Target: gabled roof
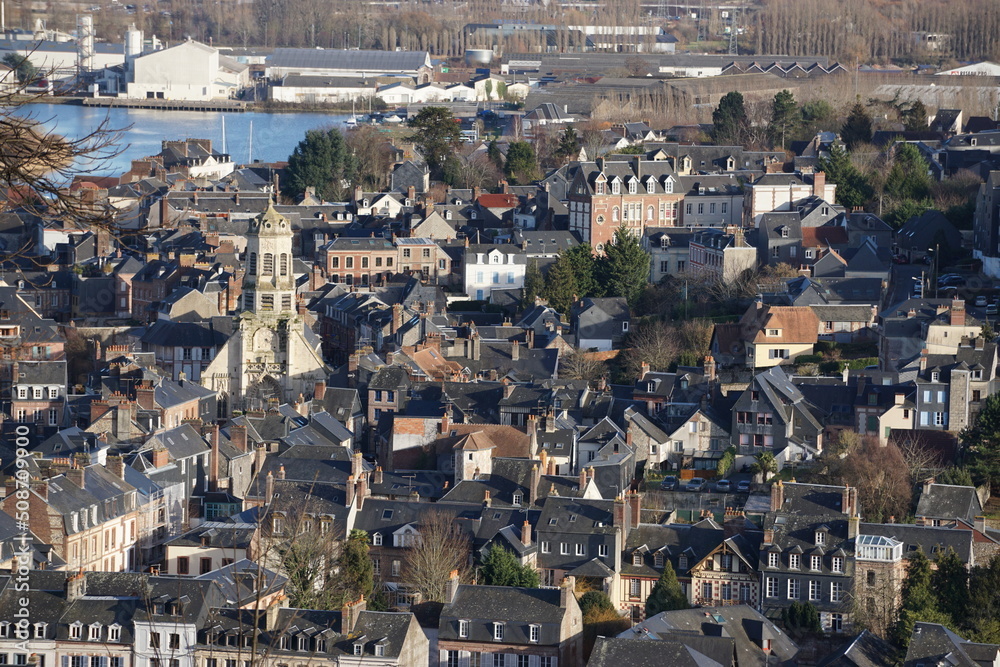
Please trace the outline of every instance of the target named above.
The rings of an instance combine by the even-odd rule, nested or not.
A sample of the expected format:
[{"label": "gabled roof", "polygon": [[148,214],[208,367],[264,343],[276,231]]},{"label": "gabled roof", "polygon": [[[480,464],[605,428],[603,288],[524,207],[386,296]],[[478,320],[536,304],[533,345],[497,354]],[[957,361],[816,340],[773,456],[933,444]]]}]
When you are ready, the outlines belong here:
[{"label": "gabled roof", "polygon": [[984,511],[975,487],[932,483],[925,486],[919,498],[915,516],[936,519],[960,519],[971,522]]}]

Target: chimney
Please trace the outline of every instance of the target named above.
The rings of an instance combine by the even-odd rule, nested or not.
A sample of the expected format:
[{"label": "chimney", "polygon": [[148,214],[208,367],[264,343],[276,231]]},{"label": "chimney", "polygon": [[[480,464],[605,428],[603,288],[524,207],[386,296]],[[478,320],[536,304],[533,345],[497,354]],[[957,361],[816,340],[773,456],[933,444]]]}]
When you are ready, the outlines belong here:
[{"label": "chimney", "polygon": [[525,520],[522,525],[521,532],[521,541],[524,546],[527,547],[531,546],[531,526],[529,521]]},{"label": "chimney", "polygon": [[348,508],[353,505],[356,490],[355,479],[353,475],[350,475],[347,480],[346,485],[346,491],[345,504]]},{"label": "chimney", "polygon": [[152,383],[147,381],[142,383],[136,387],[136,401],[140,408],[146,410],[155,410],[155,389]]},{"label": "chimney", "polygon": [[452,570],[449,574],[449,578],[446,584],[445,594],[444,596],[446,600],[442,601],[446,604],[451,604],[455,599],[459,585],[459,576],[457,570]]},{"label": "chimney", "polygon": [[927,356],[929,353],[928,349],[925,348],[921,350],[919,361],[919,368],[920,372],[924,372],[926,370],[927,362]]},{"label": "chimney", "polygon": [[566,609],[569,605],[570,597],[574,596],[575,586],[575,577],[569,575],[565,577],[560,586],[560,608]]},{"label": "chimney", "polygon": [[108,456],[106,462],[106,467],[108,471],[120,479],[124,479],[125,474],[124,465],[124,460],[122,456]]},{"label": "chimney", "polygon": [[82,569],[75,574],[71,575],[66,579],[65,586],[65,590],[67,602],[75,602],[87,594],[87,587],[86,576]]},{"label": "chimney", "polygon": [[363,191],[361,185],[356,185],[354,191],[354,200],[357,206],[359,205],[363,198]]},{"label": "chimney", "polygon": [[381,466],[376,466],[373,476],[374,480],[374,484],[378,484],[378,485],[382,484],[383,480],[383,470]]},{"label": "chimney", "polygon": [[91,424],[108,412],[110,411],[110,406],[106,401],[100,400],[95,400],[90,403],[90,420]]},{"label": "chimney", "polygon": [[65,477],[82,489],[85,488],[85,469],[81,467],[74,467],[69,469],[65,473]]},{"label": "chimney", "polygon": [[859,533],[860,525],[860,516],[856,515],[848,517],[848,539],[856,539]]},{"label": "chimney", "polygon": [[626,540],[630,530],[630,514],[622,496],[617,496],[614,501],[614,512],[613,517],[615,526],[621,528],[623,538],[621,539]]},{"label": "chimney", "polygon": [[356,485],[356,494],[358,509],[361,510],[363,506],[364,499],[370,494],[367,485],[367,475],[362,474],[357,478]]},{"label": "chimney", "polygon": [[511,396],[514,389],[514,387],[506,377],[502,379],[503,393],[503,398],[507,399]]},{"label": "chimney", "polygon": [[551,407],[546,414],[546,418],[545,427],[546,432],[551,433],[555,431],[556,422],[554,410]]},{"label": "chimney", "polygon": [[234,425],[230,427],[230,438],[233,445],[241,452],[247,452],[247,427],[244,425]]},{"label": "chimney", "polygon": [[279,466],[278,474],[274,478],[279,481],[284,480],[285,480],[286,476],[285,470],[283,464]]},{"label": "chimney", "polygon": [[630,525],[636,528],[641,522],[641,495],[637,492],[632,492],[627,495],[627,501],[631,510]]},{"label": "chimney", "polygon": [[774,544],[774,529],[765,529],[763,532],[763,544]]},{"label": "chimney", "polygon": [[326,382],[322,380],[315,382],[314,387],[314,393],[313,400],[320,402],[324,401],[325,395],[326,386]]},{"label": "chimney", "polygon": [[442,435],[446,435],[450,432],[451,420],[451,409],[452,409],[450,404],[445,404],[444,411],[441,419],[440,428],[440,432]]},{"label": "chimney", "polygon": [[539,459],[541,463],[540,467],[542,475],[548,474],[549,463],[549,459],[548,452],[545,450],[543,448],[539,454]]},{"label": "chimney", "polygon": [[280,630],[277,625],[278,614],[281,608],[280,600],[276,600],[267,607],[266,614],[265,629],[271,631]]},{"label": "chimney", "polygon": [[820,171],[814,173],[813,178],[813,195],[817,197],[823,198],[825,193],[826,176],[824,172]]},{"label": "chimney", "polygon": [[363,461],[361,451],[355,451],[352,456],[351,475],[356,479],[360,479],[363,471]]},{"label": "chimney", "polygon": [[367,602],[362,594],[357,601],[351,602],[345,602],[342,608],[341,632],[344,634],[351,633],[362,612],[366,611]]},{"label": "chimney", "polygon": [[534,329],[530,328],[525,331],[525,345],[528,350],[534,348],[534,338],[535,334]]},{"label": "chimney", "polygon": [[958,299],[953,299],[950,311],[950,324],[953,326],[965,326],[966,320],[966,312],[964,300]]},{"label": "chimney", "polygon": [[274,496],[274,477],[271,471],[268,471],[267,475],[265,479],[265,496],[264,500],[266,503],[270,503]]},{"label": "chimney", "polygon": [[517,340],[514,340],[512,344],[511,353],[511,357],[512,361],[519,361],[519,345]]},{"label": "chimney", "polygon": [[411,185],[407,187],[407,199],[409,199],[412,205],[415,201],[415,186]]},{"label": "chimney", "polygon": [[210,442],[211,446],[209,467],[208,474],[209,489],[212,491],[218,491],[219,461],[220,457],[219,446],[219,428],[218,424],[213,424],[210,431]]},{"label": "chimney", "polygon": [[770,511],[777,511],[781,509],[784,503],[784,495],[783,482],[780,480],[771,485],[771,494]]},{"label": "chimney", "polygon": [[708,355],[704,357],[703,364],[703,369],[704,375],[707,381],[712,382],[716,380],[716,364],[713,355]]},{"label": "chimney", "polygon": [[650,372],[650,365],[644,361],[641,363],[641,367],[639,380],[644,379],[646,375]]},{"label": "chimney", "polygon": [[348,356],[348,386],[352,388],[357,387],[357,377],[361,354],[357,351]]},{"label": "chimney", "polygon": [[923,494],[927,494],[931,492],[931,488],[934,483],[935,485],[935,479],[936,478],[932,477],[925,480],[922,484],[922,488],[921,493]]},{"label": "chimney", "polygon": [[529,507],[533,507],[536,505],[538,488],[540,481],[540,476],[541,474],[537,463],[532,466],[529,484]]},{"label": "chimney", "polygon": [[579,475],[579,480],[578,484],[580,493],[583,493],[586,488],[588,481],[586,470],[587,469],[581,468]]},{"label": "chimney", "polygon": [[858,505],[857,500],[857,488],[848,486],[843,489],[842,494],[841,507],[844,514],[851,516],[857,514]]},{"label": "chimney", "polygon": [[484,491],[484,507],[488,508],[491,507],[491,493],[488,489]]},{"label": "chimney", "polygon": [[403,306],[397,303],[392,305],[392,317],[390,330],[393,335],[402,327],[403,321]]}]

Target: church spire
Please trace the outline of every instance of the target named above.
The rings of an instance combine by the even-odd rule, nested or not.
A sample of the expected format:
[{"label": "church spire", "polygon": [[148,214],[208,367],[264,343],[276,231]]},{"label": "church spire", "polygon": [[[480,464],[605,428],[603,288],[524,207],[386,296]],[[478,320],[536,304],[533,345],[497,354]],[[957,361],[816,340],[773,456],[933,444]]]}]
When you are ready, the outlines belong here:
[{"label": "church spire", "polygon": [[261,315],[294,314],[295,285],[292,267],[292,243],[293,235],[290,222],[275,209],[273,202],[269,202],[267,208],[251,221],[248,229],[245,268],[243,283],[243,310]]}]

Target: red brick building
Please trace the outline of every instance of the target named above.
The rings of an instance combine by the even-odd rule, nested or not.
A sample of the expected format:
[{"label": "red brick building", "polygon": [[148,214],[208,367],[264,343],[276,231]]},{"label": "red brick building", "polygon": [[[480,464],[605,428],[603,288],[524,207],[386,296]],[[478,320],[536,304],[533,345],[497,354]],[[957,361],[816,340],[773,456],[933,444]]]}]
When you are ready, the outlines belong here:
[{"label": "red brick building", "polygon": [[600,253],[613,236],[616,229],[623,224],[640,237],[647,227],[670,227],[680,225],[680,208],[684,195],[670,162],[647,160],[639,156],[620,155],[581,164],[568,192],[570,231],[576,231]]}]

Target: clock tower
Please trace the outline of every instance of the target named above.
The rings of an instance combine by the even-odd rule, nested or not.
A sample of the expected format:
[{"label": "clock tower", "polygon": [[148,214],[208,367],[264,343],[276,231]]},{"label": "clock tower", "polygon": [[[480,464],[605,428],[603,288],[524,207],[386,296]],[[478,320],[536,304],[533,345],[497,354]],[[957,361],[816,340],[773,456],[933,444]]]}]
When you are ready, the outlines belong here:
[{"label": "clock tower", "polygon": [[327,380],[328,370],[323,361],[318,337],[303,320],[296,309],[296,283],[293,267],[292,245],[293,235],[290,222],[269,204],[267,209],[249,223],[244,261],[245,271],[242,286],[241,311],[237,316],[236,331],[203,375],[203,383],[219,392],[227,412],[237,409],[266,409],[272,405],[296,400],[300,394],[308,399],[313,394],[316,381]]}]

